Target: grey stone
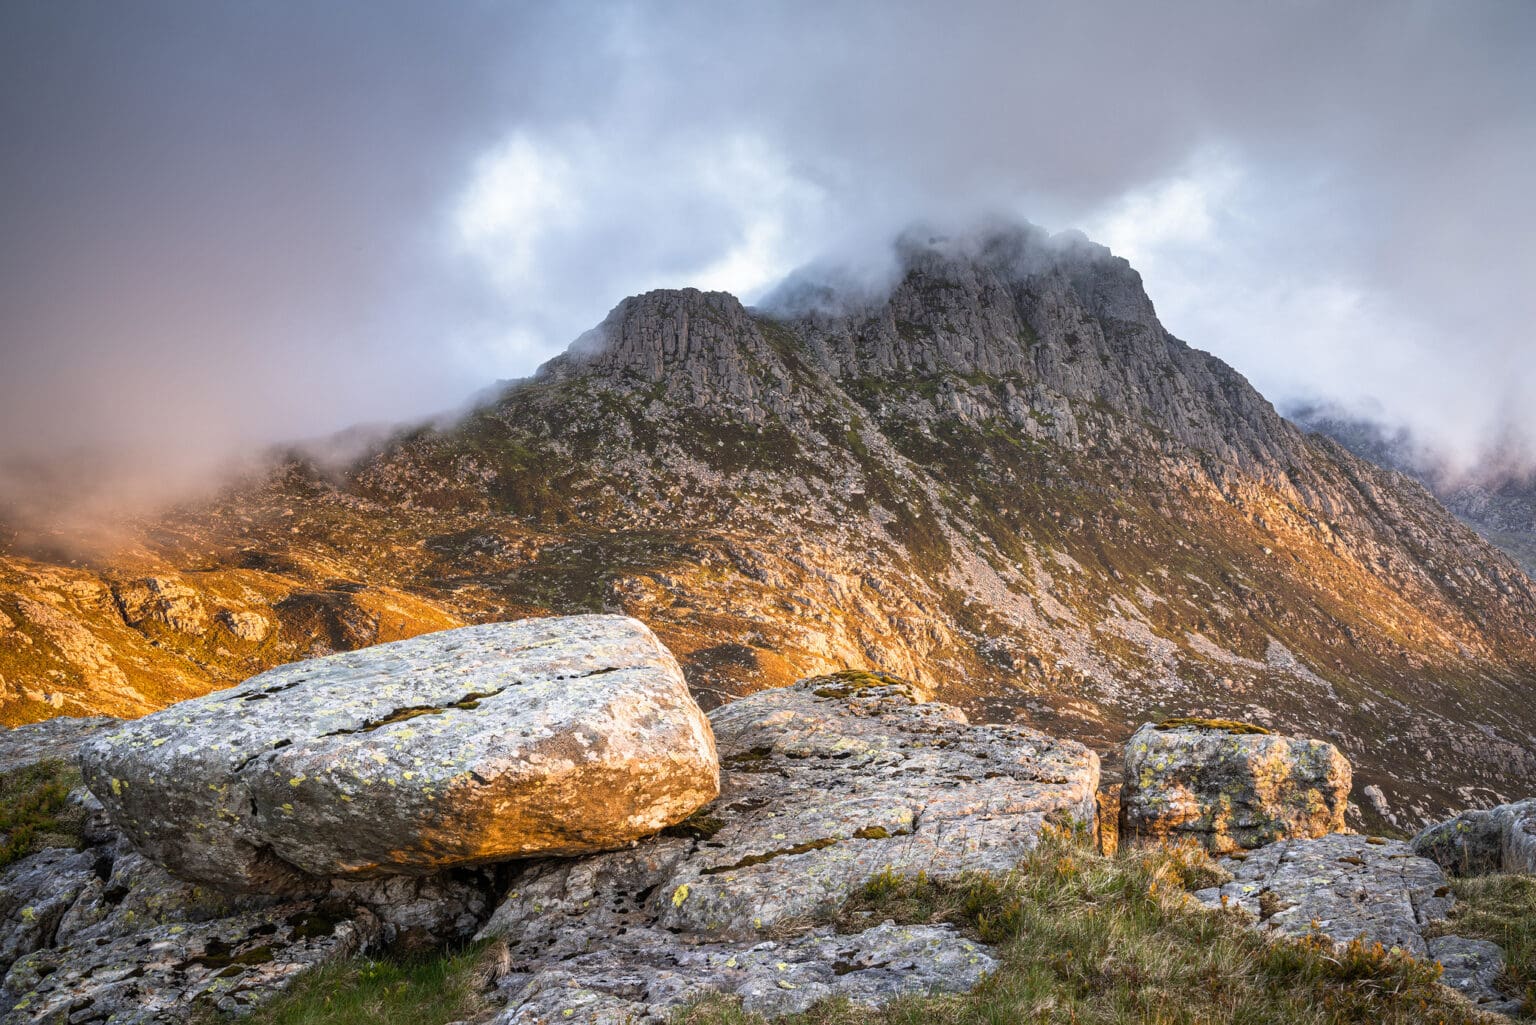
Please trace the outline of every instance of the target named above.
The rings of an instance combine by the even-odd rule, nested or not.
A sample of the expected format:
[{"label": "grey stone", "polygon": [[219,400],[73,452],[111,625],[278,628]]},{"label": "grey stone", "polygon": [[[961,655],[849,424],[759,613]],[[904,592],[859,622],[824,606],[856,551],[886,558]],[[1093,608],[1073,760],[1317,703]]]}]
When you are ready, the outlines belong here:
[{"label": "grey stone", "polygon": [[1231,882],[1195,895],[1208,904],[1243,908],[1267,929],[1294,936],[1322,933],[1341,943],[1361,937],[1424,958],[1429,953],[1423,933],[1432,922],[1444,919],[1455,902],[1449,884],[1437,864],[1416,856],[1405,843],[1351,834],[1336,834],[1320,838],[1281,841],[1250,852],[1244,858],[1222,858],[1220,864],[1234,875]]},{"label": "grey stone", "polygon": [[1456,899],[1440,866],[1415,854],[1408,844],[1351,834],[1336,834],[1320,838],[1281,841],[1219,862],[1233,877],[1230,882],[1194,894],[1207,905],[1242,909],[1261,928],[1290,938],[1321,934],[1340,944],[1358,939],[1398,949],[1420,960],[1440,960],[1446,969],[1443,981],[1488,1010],[1507,1010],[1510,1001],[1495,985],[1504,957],[1495,944],[1438,934]]},{"label": "grey stone", "polygon": [[62,848],[48,848],[27,857],[6,868],[0,879],[0,976],[19,957],[52,944],[60,924],[81,892],[92,882],[97,881],[94,855]]},{"label": "grey stone", "polygon": [[495,1020],[497,1025],[535,1025],[542,1022],[612,1023],[665,1021],[677,1006],[717,994],[741,999],[743,1010],[772,1018],[805,1011],[818,1001],[837,996],[863,1006],[877,1007],[898,995],[963,991],[974,987],[997,963],[985,947],[944,926],[898,926],[888,922],[855,934],[839,935],[823,929],[785,941],[765,941],[753,944],[683,944],[669,933],[645,931],[619,939],[615,945],[578,956],[533,974],[509,976],[502,984],[509,996],[507,1009]]},{"label": "grey stone", "polygon": [[[1007,870],[1037,844],[1042,829],[1076,823],[1092,828],[1098,761],[1088,748],[1019,726],[972,726],[957,708],[926,701],[924,691],[888,678],[819,677],[738,700],[710,713],[723,764],[721,798],[682,825],[625,851],[531,864],[514,876],[503,901],[481,934],[507,941],[518,989],[508,1022],[570,1012],[590,1021],[621,1020],[643,1001],[652,1017],[713,987],[736,993],[766,1013],[787,1013],[820,996],[838,994],[875,1002],[912,989],[891,973],[831,975],[812,966],[818,955],[805,953],[804,989],[794,977],[719,974],[721,965],[757,949],[784,950],[775,959],[788,965],[823,940],[878,950],[893,934],[872,931],[861,941],[804,933],[878,872],[954,874],[967,870]],[[912,986],[965,986],[987,955],[949,930],[906,932],[939,974],[912,974]]]},{"label": "grey stone", "polygon": [[98,716],[87,718],[61,717],[7,729],[0,728],[0,773],[8,773],[47,760],[71,761],[75,758],[80,746],[85,740],[121,723],[120,719]]},{"label": "grey stone", "polygon": [[621,616],[577,616],[461,628],[270,670],[232,689],[187,701],[92,739],[80,751],[86,782],[138,848],[184,879],[261,892],[317,892],[326,877],[420,874],[541,853],[567,854],[618,847],[684,817],[718,793],[718,768],[708,722],[692,699],[675,660],[642,623]]},{"label": "grey stone", "polygon": [[1485,1010],[1508,1015],[1518,1014],[1523,1009],[1521,1000],[1504,996],[1498,987],[1506,965],[1505,952],[1496,944],[1489,941],[1449,935],[1429,938],[1428,943],[1428,956],[1443,966],[1442,983],[1460,992]]},{"label": "grey stone", "polygon": [[1412,845],[1416,852],[1435,861],[1448,871],[1458,875],[1475,875],[1491,873],[1536,873],[1536,797],[1484,810],[1467,811],[1454,818],[1426,828],[1413,838]]},{"label": "grey stone", "polygon": [[309,902],[284,905],[264,911],[198,923],[161,925],[128,934],[36,951],[15,962],[0,987],[0,1025],[113,1023],[127,1025],[184,1021],[200,1011],[243,1012],[270,998],[304,970],[360,952],[378,937],[378,922],[366,909],[333,910]]}]

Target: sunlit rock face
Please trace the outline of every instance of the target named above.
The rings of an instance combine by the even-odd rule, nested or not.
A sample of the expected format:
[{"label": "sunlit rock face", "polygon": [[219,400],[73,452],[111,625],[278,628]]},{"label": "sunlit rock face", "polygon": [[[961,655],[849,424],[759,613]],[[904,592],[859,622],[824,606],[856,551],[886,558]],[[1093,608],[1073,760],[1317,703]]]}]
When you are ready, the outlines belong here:
[{"label": "sunlit rock face", "polygon": [[1353,775],[1349,764],[1336,747],[1324,741],[1287,738],[1239,722],[1172,720],[1160,725],[1145,724],[1127,743],[1121,803],[1121,841],[1128,842],[1190,838],[1218,854],[1295,838],[1315,838],[1342,831]]},{"label": "sunlit rock face", "polygon": [[903,993],[966,990],[996,964],[987,949],[946,926],[882,927],[836,936],[830,926],[812,928],[881,872],[951,876],[976,870],[1008,871],[1037,844],[1045,828],[1092,827],[1100,764],[1087,747],[1021,726],[972,725],[958,708],[929,700],[925,689],[884,674],[846,671],[740,699],[710,713],[723,760],[721,797],[689,820],[630,849],[578,859],[539,860],[517,873],[483,933],[507,940],[516,969],[498,982],[513,998],[498,1025],[528,1025],[540,1021],[665,1021],[677,1006],[716,991],[741,996],[747,1010],[773,1017],[805,1010],[816,1001],[835,996],[874,1006]]},{"label": "sunlit rock face", "polygon": [[718,793],[718,765],[710,725],[690,695],[677,662],[644,625],[626,617],[593,615],[469,627],[273,669],[235,688],[180,704],[92,739],[81,750],[87,784],[140,849],[183,878],[225,887],[272,892],[312,889],[321,878],[425,873],[536,854],[571,854],[615,848],[685,817]]}]

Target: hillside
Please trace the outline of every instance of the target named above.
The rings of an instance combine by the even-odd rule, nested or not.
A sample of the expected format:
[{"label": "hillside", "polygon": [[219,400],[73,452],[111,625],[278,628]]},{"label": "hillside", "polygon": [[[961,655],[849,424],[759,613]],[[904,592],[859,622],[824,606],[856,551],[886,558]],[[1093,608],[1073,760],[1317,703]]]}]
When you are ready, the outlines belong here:
[{"label": "hillside", "polygon": [[1360,457],[1385,468],[1405,473],[1424,485],[1456,515],[1521,564],[1527,574],[1536,577],[1536,474],[1519,466],[1527,460],[1507,457],[1497,448],[1476,465],[1453,473],[1437,463],[1430,450],[1405,429],[1391,430],[1376,421],[1327,406],[1305,404],[1287,412],[1287,416],[1309,431],[1329,436]]},{"label": "hillside", "polygon": [[0,558],[0,716],[8,723],[97,711],[133,715],[307,654],[350,648],[460,623],[554,612],[621,610],[648,622],[679,657],[705,706],[821,671],[875,665],[918,680],[983,718],[1017,719],[1108,751],[1141,722],[1165,712],[1230,716],[1336,742],[1404,824],[1515,794],[1536,772],[1536,584],[1418,485],[1286,422],[1235,370],[1164,331],[1134,269],[1087,240],[1018,228],[960,240],[906,238],[898,245],[899,279],[880,295],[801,280],[758,311],[721,292],[661,291],[627,299],[566,353],[455,424],[408,430],[342,473],[325,473],[296,456],[274,474],[147,525],[122,554],[78,563],[15,543]]}]

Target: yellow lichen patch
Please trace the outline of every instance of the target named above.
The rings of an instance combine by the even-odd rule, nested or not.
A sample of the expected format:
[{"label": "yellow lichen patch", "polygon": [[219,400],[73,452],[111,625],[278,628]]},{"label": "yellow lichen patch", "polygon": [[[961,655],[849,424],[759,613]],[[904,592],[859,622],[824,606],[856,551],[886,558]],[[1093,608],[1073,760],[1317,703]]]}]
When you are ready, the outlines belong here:
[{"label": "yellow lichen patch", "polygon": [[1258,725],[1236,720],[1209,718],[1177,717],[1162,720],[1155,725],[1158,730],[1166,730],[1187,728],[1223,731],[1234,734],[1270,735],[1273,731]]},{"label": "yellow lichen patch", "polygon": [[674,906],[679,907],[685,902],[689,895],[690,891],[688,884],[681,884],[674,892],[671,899]]}]

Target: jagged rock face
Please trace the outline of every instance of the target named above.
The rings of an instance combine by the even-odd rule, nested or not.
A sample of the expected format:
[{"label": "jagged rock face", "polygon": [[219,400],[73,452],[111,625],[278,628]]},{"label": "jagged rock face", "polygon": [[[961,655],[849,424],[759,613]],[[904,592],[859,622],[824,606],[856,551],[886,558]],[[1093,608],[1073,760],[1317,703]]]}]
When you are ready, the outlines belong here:
[{"label": "jagged rock face", "polygon": [[710,729],[671,655],[642,624],[622,616],[587,616],[469,627],[270,670],[231,690],[186,702],[85,742],[80,759],[87,783],[139,848],[185,879],[266,893],[310,891],[318,878],[390,874],[420,874],[541,853],[573,853],[614,848],[685,817],[718,793],[718,767]]},{"label": "jagged rock face", "polygon": [[[1235,371],[1162,329],[1133,269],[1092,244],[1008,229],[964,240],[906,239],[895,284],[881,295],[818,287],[751,311],[724,294],[666,290],[628,299],[574,349],[453,426],[407,431],[336,479],[295,464],[266,482],[159,525],[111,579],[176,578],[200,592],[210,619],[200,636],[127,625],[95,573],[0,556],[0,678],[0,717],[9,721],[106,707],[135,714],[322,647],[344,647],[465,623],[550,613],[623,612],[646,621],[675,652],[703,704],[850,665],[878,664],[922,682],[979,717],[1024,721],[1116,753],[1150,707],[1259,722],[1288,734],[1328,738],[1406,826],[1468,804],[1514,799],[1536,771],[1536,598],[1531,581],[1415,486],[1285,422]],[[325,609],[353,602],[368,616],[316,619],[309,594],[326,594]],[[262,615],[272,630],[236,633],[224,611]],[[367,586],[356,594],[328,583],[339,577]]]},{"label": "jagged rock face", "polygon": [[723,763],[721,798],[685,823],[627,851],[532,864],[517,875],[483,933],[509,942],[513,969],[501,983],[511,1005],[502,1022],[663,1020],[677,1005],[713,989],[741,995],[750,1009],[775,1016],[803,1009],[816,999],[840,995],[864,1003],[881,1003],[899,993],[969,988],[994,962],[985,950],[946,927],[876,928],[838,937],[806,925],[832,913],[870,877],[882,871],[950,876],[969,870],[1007,871],[1036,844],[1043,828],[1077,823],[1091,829],[1099,764],[1091,750],[1020,727],[970,725],[958,708],[928,702],[922,690],[888,677],[846,672],[743,698],[710,714]]},{"label": "jagged rock face", "polygon": [[1467,811],[1452,819],[1426,828],[1413,838],[1412,847],[1417,854],[1431,859],[1453,874],[1467,876],[1491,873],[1536,873],[1536,797],[1488,809]]},{"label": "jagged rock face", "polygon": [[1124,779],[1120,795],[1121,843],[1193,839],[1217,855],[1287,839],[1315,838],[1343,831],[1352,781],[1351,766],[1334,746],[1324,741],[1302,740],[1255,731],[1243,724],[1145,725],[1131,737],[1126,746]]},{"label": "jagged rock face", "polygon": [[1414,855],[1405,843],[1358,835],[1332,835],[1320,838],[1282,841],[1219,862],[1233,877],[1230,882],[1194,894],[1207,905],[1243,909],[1261,927],[1283,936],[1300,937],[1322,934],[1341,944],[1357,939],[1399,949],[1419,959],[1440,961],[1446,970],[1442,980],[1488,1010],[1511,1014],[1519,1010],[1519,1002],[1503,995],[1495,986],[1504,964],[1504,953],[1493,943],[1443,934],[1443,922],[1456,902],[1445,876],[1434,862]]}]

